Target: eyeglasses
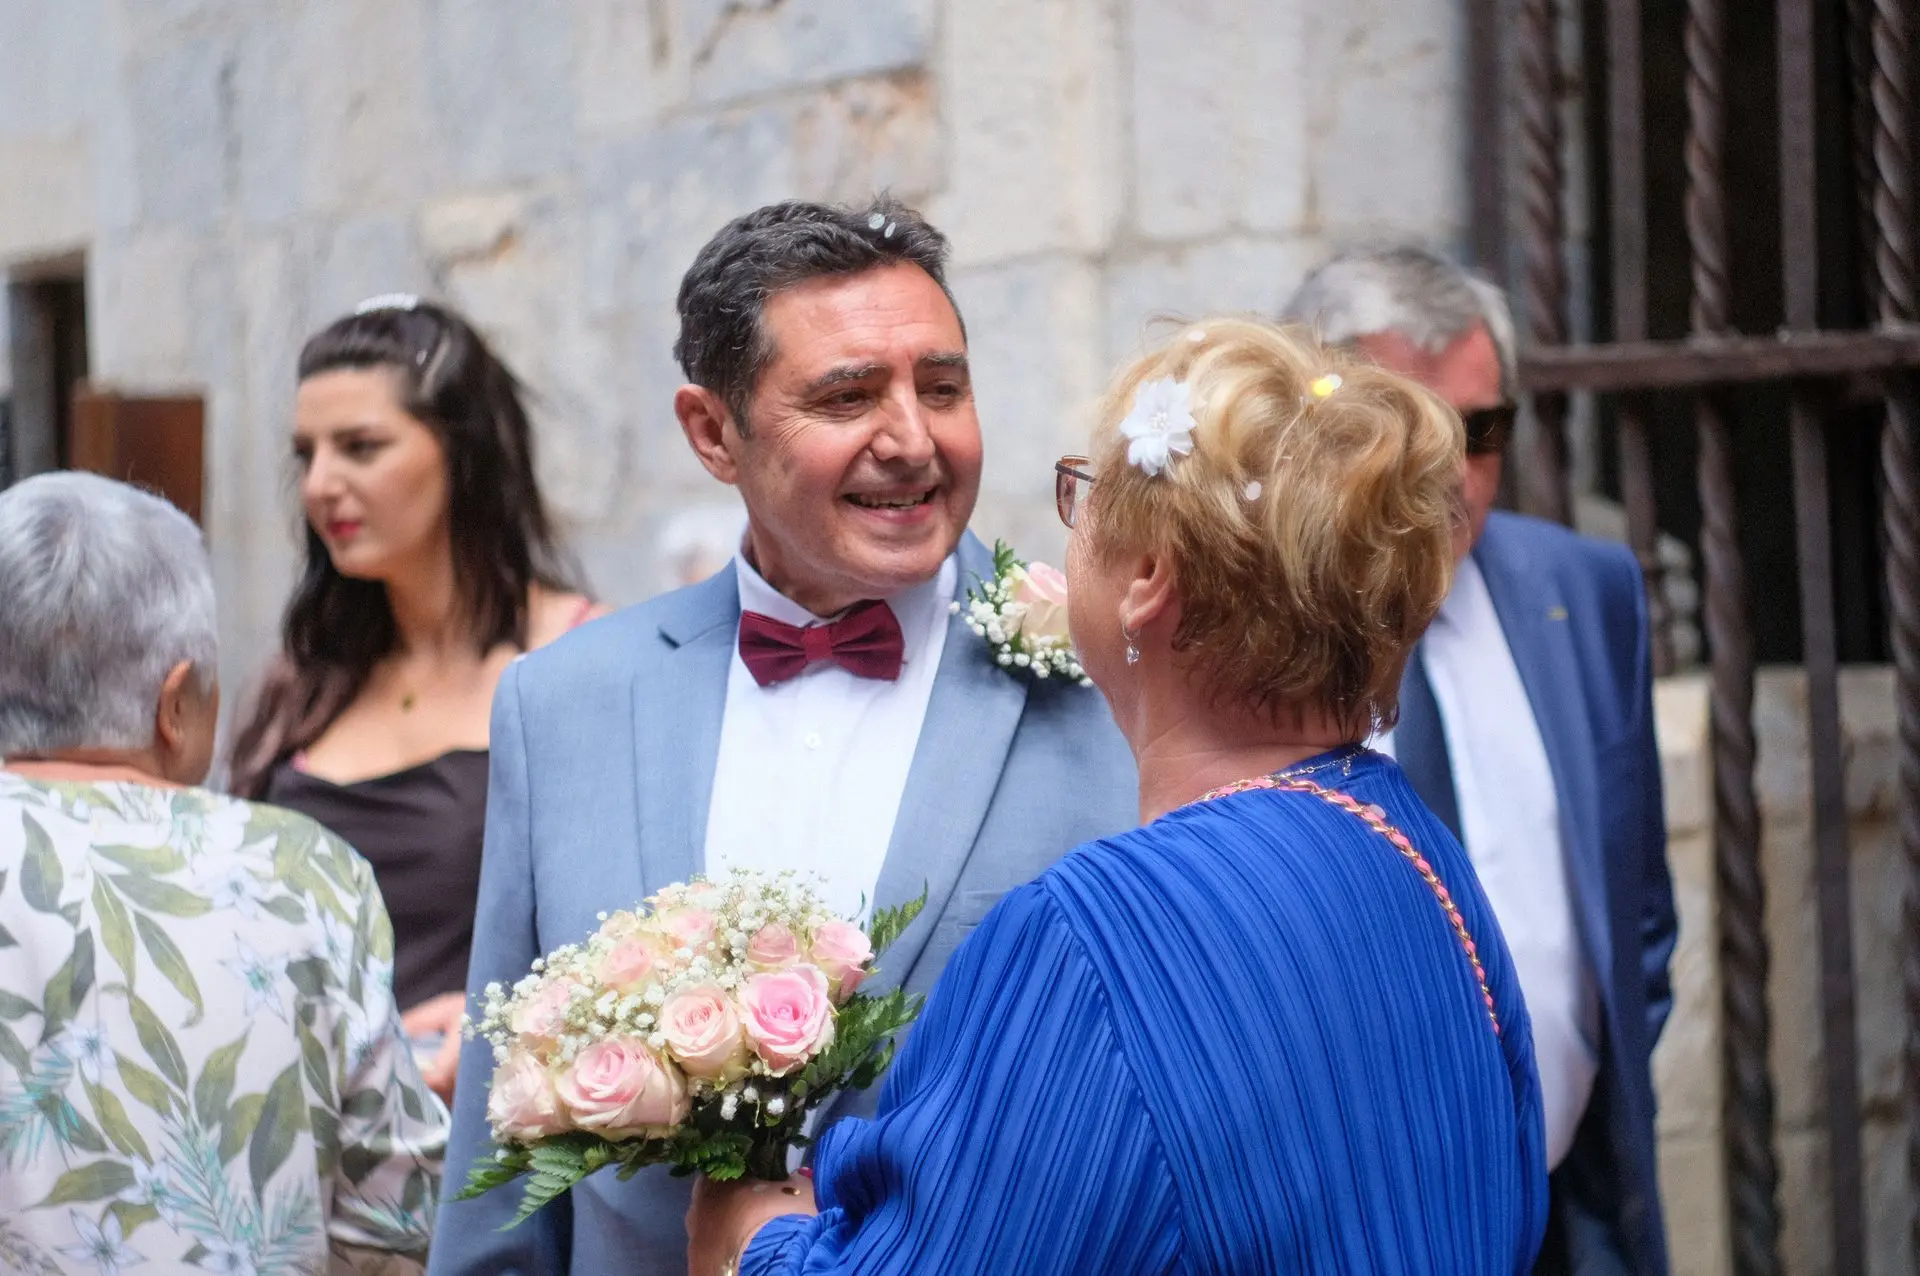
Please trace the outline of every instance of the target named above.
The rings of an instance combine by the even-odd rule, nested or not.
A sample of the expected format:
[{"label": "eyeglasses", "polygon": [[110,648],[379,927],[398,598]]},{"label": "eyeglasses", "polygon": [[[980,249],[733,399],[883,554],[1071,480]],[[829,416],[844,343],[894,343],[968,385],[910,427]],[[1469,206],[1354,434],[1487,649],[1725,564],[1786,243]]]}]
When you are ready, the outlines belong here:
[{"label": "eyeglasses", "polygon": [[1083,498],[1083,486],[1091,486],[1095,479],[1086,469],[1091,464],[1087,457],[1063,456],[1055,466],[1056,508],[1061,521],[1070,529],[1074,527],[1078,509]]},{"label": "eyeglasses", "polygon": [[1483,455],[1501,452],[1512,433],[1518,409],[1512,402],[1466,411],[1461,414],[1466,436],[1466,450],[1469,454]]}]

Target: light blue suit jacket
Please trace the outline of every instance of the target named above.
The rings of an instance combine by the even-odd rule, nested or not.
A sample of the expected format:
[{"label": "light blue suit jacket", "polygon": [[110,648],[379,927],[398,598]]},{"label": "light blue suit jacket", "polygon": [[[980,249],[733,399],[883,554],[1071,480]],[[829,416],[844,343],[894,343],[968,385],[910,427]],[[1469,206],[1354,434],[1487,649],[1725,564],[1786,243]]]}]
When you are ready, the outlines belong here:
[{"label": "light blue suit jacket", "polygon": [[[739,612],[735,574],[730,567],[711,579],[602,619],[511,665],[495,696],[485,854],[468,985],[470,998],[491,981],[514,982],[541,954],[593,932],[598,911],[632,906],[653,891],[701,871],[707,817]],[[1135,766],[1099,691],[1058,682],[1030,682],[995,665],[983,642],[954,617],[874,898],[883,907],[928,894],[924,913],[884,956],[873,987],[929,992],[953,951],[1007,890],[1029,881],[1074,846],[1138,824]],[[688,1184],[656,1169],[624,1183],[602,1172],[515,1229],[498,1231],[519,1201],[517,1187],[440,1208],[429,1270],[435,1276],[457,1273],[683,1273]],[[490,1145],[484,1114],[492,1061],[484,1041],[463,1053],[446,1174],[449,1198]],[[960,545],[961,589],[991,572],[991,555],[970,533]],[[840,1102],[828,1118],[870,1112],[878,1089]]]}]

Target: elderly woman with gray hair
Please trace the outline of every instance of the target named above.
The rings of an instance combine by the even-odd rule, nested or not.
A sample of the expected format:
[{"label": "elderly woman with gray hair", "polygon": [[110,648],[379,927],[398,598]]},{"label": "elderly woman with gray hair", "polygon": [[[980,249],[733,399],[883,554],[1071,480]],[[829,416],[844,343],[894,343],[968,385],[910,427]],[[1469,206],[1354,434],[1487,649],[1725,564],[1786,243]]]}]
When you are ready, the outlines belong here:
[{"label": "elderly woman with gray hair", "polygon": [[219,1272],[417,1270],[429,1240],[448,1118],[406,1049],[391,991],[392,932],[366,862],[306,818],[204,791],[217,718],[215,602],[210,568],[197,528],[165,501],[100,477],[55,473],[0,494],[0,903],[0,1267],[34,1272],[204,1269]]}]

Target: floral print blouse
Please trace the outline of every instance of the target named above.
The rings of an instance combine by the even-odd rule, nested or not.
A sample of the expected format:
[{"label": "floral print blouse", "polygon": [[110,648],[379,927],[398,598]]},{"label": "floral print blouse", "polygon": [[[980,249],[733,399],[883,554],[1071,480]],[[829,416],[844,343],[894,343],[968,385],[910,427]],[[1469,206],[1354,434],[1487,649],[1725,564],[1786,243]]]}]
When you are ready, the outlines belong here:
[{"label": "floral print blouse", "polygon": [[430,1235],[449,1118],[424,1085],[400,1029],[391,992],[392,931],[366,861],[304,817],[210,793],[118,783],[42,783],[0,773],[0,1269],[32,1273],[208,1272],[257,1274],[419,1271]]}]

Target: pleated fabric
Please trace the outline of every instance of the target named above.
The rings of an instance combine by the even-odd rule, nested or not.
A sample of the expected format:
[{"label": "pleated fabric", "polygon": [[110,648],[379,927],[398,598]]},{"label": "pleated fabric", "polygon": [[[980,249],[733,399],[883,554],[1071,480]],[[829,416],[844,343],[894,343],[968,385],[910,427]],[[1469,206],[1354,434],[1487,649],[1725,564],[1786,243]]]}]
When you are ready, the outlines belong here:
[{"label": "pleated fabric", "polygon": [[1542,1120],[1526,1014],[1510,958],[1465,854],[1388,758],[1357,749],[1323,759],[1311,778],[1379,807],[1426,857],[1457,903],[1481,958],[1500,1026],[1496,1032],[1468,957],[1432,889],[1390,842],[1354,815],[1304,792],[1251,791],[1176,811],[1141,830],[1080,848],[1034,883],[1009,895],[956,954],[894,1068],[876,1120],[842,1122],[824,1135],[815,1163],[820,1216],[777,1219],[749,1247],[742,1276],[809,1273],[1440,1273],[1461,1275],[1527,1273],[1542,1239],[1547,1199]]}]

